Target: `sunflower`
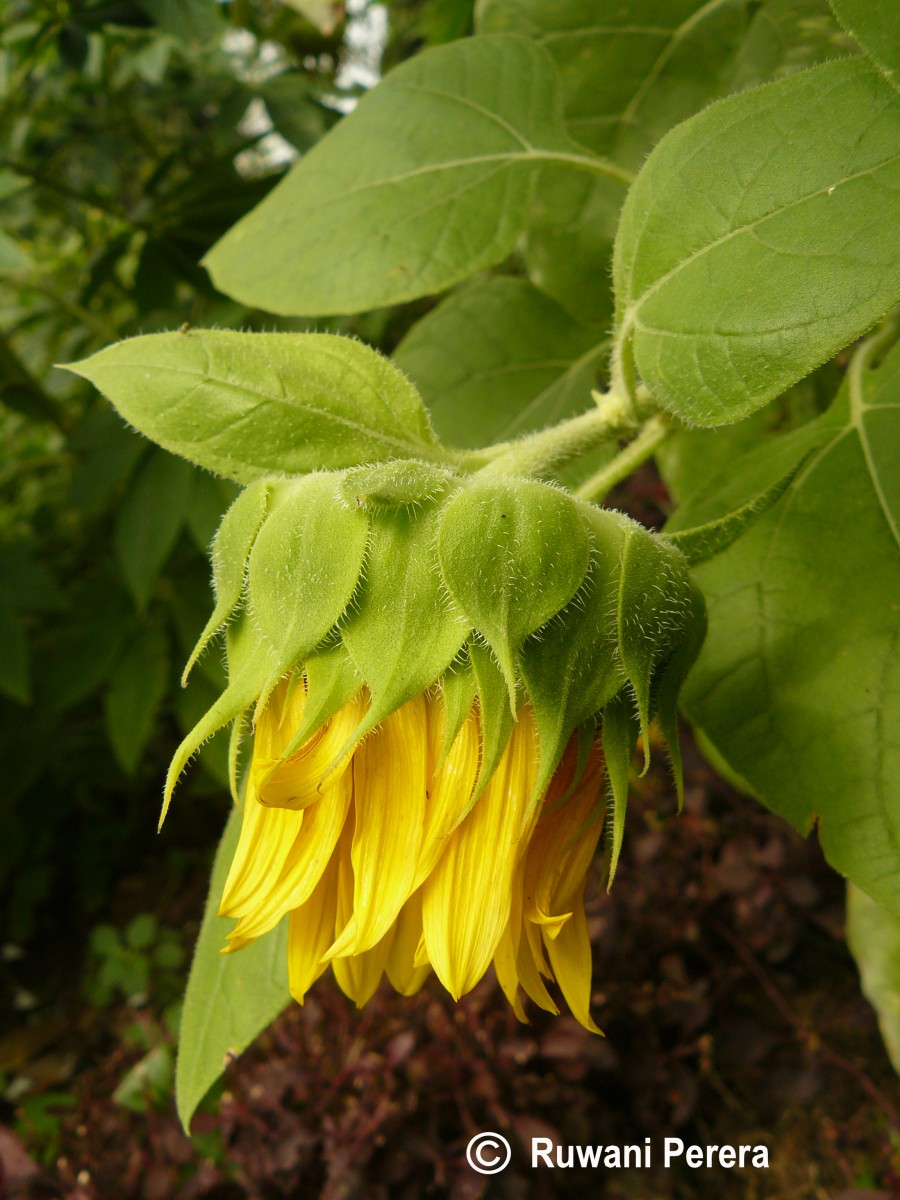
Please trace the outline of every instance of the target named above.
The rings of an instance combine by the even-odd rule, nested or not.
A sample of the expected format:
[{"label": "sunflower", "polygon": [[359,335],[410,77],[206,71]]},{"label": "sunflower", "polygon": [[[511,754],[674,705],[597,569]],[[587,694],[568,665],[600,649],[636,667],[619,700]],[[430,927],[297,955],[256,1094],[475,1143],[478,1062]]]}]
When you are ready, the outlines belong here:
[{"label": "sunflower", "polygon": [[232,791],[238,796],[238,760],[249,716],[254,731],[240,836],[221,902],[221,914],[236,919],[227,950],[238,950],[288,918],[290,991],[300,1001],[329,965],[342,989],[361,1007],[372,996],[385,972],[398,992],[413,994],[432,971],[455,999],[472,990],[491,966],[518,1016],[524,1019],[522,992],[545,1010],[557,1011],[546,982],[555,980],[575,1017],[591,1030],[591,952],[583,901],[588,873],[603,827],[611,882],[622,838],[629,763],[638,735],[657,714],[679,778],[675,714],[678,690],[703,638],[703,608],[680,551],[620,514],[582,503],[551,485],[531,480],[452,477],[415,463],[258,482],[245,489],[225,518],[212,548],[217,604],[188,666],[212,637],[224,632],[229,685],[183,741],[169,770],[165,804],[188,758],[217,728],[232,723]]},{"label": "sunflower", "polygon": [[481,731],[477,703],[469,710],[445,753],[446,707],[439,688],[416,696],[391,714],[348,755],[333,761],[369,706],[364,688],[297,750],[283,758],[310,702],[307,679],[295,675],[279,683],[258,719],[245,799],[241,834],[222,897],[220,914],[238,919],[228,944],[235,951],[268,931],[289,914],[288,962],[291,993],[301,1004],[311,986],[330,965],[341,989],[360,1007],[371,998],[385,973],[396,991],[411,996],[433,972],[455,999],[472,990],[493,963],[499,982],[521,1020],[525,1018],[519,987],[542,1009],[559,1011],[544,982],[555,978],[573,1014],[588,1029],[599,1032],[590,1015],[591,952],[584,906],[586,878],[603,824],[603,761],[596,743],[581,764],[573,739],[539,805],[531,804],[539,758],[537,731],[531,705],[524,705],[494,772],[480,785]]}]

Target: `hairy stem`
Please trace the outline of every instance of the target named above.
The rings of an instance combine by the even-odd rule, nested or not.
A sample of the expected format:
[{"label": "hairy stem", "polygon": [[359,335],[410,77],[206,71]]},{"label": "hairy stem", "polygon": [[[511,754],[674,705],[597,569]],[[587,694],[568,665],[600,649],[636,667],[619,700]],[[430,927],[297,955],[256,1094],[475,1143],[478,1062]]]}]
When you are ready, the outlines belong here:
[{"label": "hairy stem", "polygon": [[469,454],[465,464],[470,469],[481,468],[482,474],[508,476],[540,476],[573,460],[602,444],[633,431],[635,424],[630,405],[617,396],[610,394],[598,397],[597,406],[585,413],[513,442],[503,443]]},{"label": "hairy stem", "polygon": [[601,468],[577,489],[576,494],[579,498],[594,502],[600,502],[611,489],[626,478],[639,466],[648,459],[674,430],[669,417],[663,414],[658,414],[648,420],[636,437],[610,462]]}]

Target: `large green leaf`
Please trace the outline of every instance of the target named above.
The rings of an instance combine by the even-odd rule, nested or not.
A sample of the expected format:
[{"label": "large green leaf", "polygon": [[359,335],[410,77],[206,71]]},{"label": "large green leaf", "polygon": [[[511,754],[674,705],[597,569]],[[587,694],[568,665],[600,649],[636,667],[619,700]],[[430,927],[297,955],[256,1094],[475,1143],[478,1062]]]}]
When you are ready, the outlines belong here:
[{"label": "large green leaf", "polygon": [[589,159],[567,136],[561,118],[557,73],[550,55],[527,39],[499,36],[470,38],[426,51],[392,71],[344,120],[296,164],[286,179],[252,212],[229,231],[204,259],[217,286],[230,296],[272,312],[305,315],[356,312],[436,292],[504,258],[512,250],[526,217],[533,172],[548,161],[564,161],[603,172],[602,161]]},{"label": "large green leaf", "polygon": [[704,434],[706,458],[720,467],[696,496],[685,498],[671,527],[685,527],[728,511],[772,483],[812,447],[813,452],[776,505],[720,557],[694,570],[709,606],[709,635],[684,697],[687,713],[719,756],[771,808],[805,831],[816,821],[828,861],[893,912],[900,915],[900,738],[900,638],[897,606],[900,599],[900,350],[894,350],[878,371],[867,371],[858,357],[833,408],[813,422],[737,458],[728,451],[728,431],[723,431],[724,453],[716,456],[716,435]]},{"label": "large green leaf", "polygon": [[105,699],[105,721],[108,737],[119,762],[128,774],[133,772],[153,731],[157,711],[166,691],[169,675],[168,640],[163,629],[156,623],[139,630],[114,668]]},{"label": "large green leaf", "polygon": [[559,68],[567,127],[576,141],[637,170],[647,152],[669,128],[694,113],[726,89],[731,79],[732,61],[748,23],[748,0],[636,0],[604,6],[589,0],[486,0],[479,8],[479,27],[484,33],[515,32],[531,36],[551,53]]},{"label": "large green leaf", "polygon": [[154,451],[135,477],[118,514],[115,532],[115,549],[122,575],[140,608],[145,607],[154,584],[179,535],[186,516],[193,471],[188,464],[165,453]]},{"label": "large green leaf", "polygon": [[832,6],[842,24],[848,30],[877,65],[894,88],[900,90],[900,7],[895,0],[831,0]]},{"label": "large green leaf", "polygon": [[531,281],[581,322],[590,323],[605,335],[612,324],[613,300],[609,267],[618,216],[627,191],[625,185],[616,180],[591,177],[553,166],[545,168],[538,177],[526,228],[520,245]]},{"label": "large green leaf", "polygon": [[[551,54],[559,68],[566,125],[574,139],[635,171],[664,132],[730,89],[733,59],[747,21],[745,0],[720,0],[711,4],[694,0],[638,0],[600,7],[592,0],[489,0],[479,7],[479,28],[486,33],[519,33],[532,38]],[[552,166],[540,172],[522,246],[532,281],[578,317],[607,327],[611,310],[608,267],[618,217],[625,195],[625,185],[616,179],[579,176]]]},{"label": "large green leaf", "polygon": [[614,274],[618,311],[617,356],[624,363],[631,349],[643,379],[659,402],[690,422],[708,426],[736,421],[764,404],[869,328],[900,296],[900,103],[882,76],[863,59],[829,63],[722,102],[673,130],[653,152],[625,202],[616,244]]},{"label": "large green leaf", "polygon": [[896,1071],[900,1074],[900,920],[859,889],[849,884],[847,895],[847,936],[848,944],[858,964],[864,993],[877,1012],[881,1031],[890,1059]]},{"label": "large green leaf", "polygon": [[182,1011],[176,1072],[176,1105],[182,1124],[188,1130],[192,1116],[203,1097],[224,1070],[229,1059],[244,1050],[290,1001],[287,973],[287,927],[285,922],[235,954],[220,954],[233,923],[217,915],[221,895],[240,832],[241,812],[232,810],[215,858],[207,903],[194,954]]},{"label": "large green leaf", "polygon": [[399,456],[435,458],[441,457],[425,410],[415,389],[387,359],[353,339],[323,334],[264,333],[252,334],[223,331],[191,331],[148,335],[120,342],[68,368],[95,384],[127,420],[153,441],[209,469],[244,483],[277,472],[298,473]]},{"label": "large green leaf", "polygon": [[754,16],[735,60],[732,90],[737,91],[762,84],[836,57],[844,57],[856,50],[852,40],[838,24],[827,0],[765,0]]},{"label": "large green leaf", "polygon": [[215,0],[140,0],[140,5],[154,21],[158,28],[185,43],[209,43],[225,30],[221,7]]},{"label": "large green leaf", "polygon": [[417,324],[398,346],[393,359],[420,388],[439,434],[454,446],[475,447],[519,436],[581,412],[592,404],[590,392],[607,343],[598,343],[598,334],[573,320],[566,312],[524,280],[504,277],[474,281],[449,297]]},{"label": "large green leaf", "polygon": [[30,258],[17,242],[4,231],[0,229],[0,274],[14,272],[30,265]]}]

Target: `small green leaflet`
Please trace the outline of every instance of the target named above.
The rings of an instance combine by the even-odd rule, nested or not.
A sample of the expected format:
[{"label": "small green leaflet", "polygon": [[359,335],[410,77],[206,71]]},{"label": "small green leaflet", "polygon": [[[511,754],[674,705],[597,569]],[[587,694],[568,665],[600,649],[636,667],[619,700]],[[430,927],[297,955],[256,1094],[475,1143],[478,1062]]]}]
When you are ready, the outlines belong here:
[{"label": "small green leaflet", "polygon": [[275,190],[216,244],[204,260],[218,288],[234,298],[272,312],[312,316],[363,311],[440,291],[503,259],[512,250],[525,222],[534,172],[547,162],[561,161],[602,174],[622,174],[615,168],[589,156],[568,137],[562,122],[556,69],[548,53],[522,37],[471,37],[425,51],[396,68],[302,159]]},{"label": "small green leaflet", "polygon": [[232,810],[216,855],[206,907],[193,958],[182,1010],[176,1070],[176,1107],[183,1126],[188,1131],[192,1117],[207,1091],[223,1072],[230,1057],[240,1054],[290,1002],[287,974],[287,922],[229,956],[220,954],[233,923],[217,915],[220,898],[239,836],[242,816],[239,810]]},{"label": "small green leaflet", "polygon": [[615,364],[622,371],[631,353],[654,398],[689,423],[711,426],[739,420],[770,400],[864,332],[900,298],[900,101],[881,75],[866,60],[831,62],[721,102],[673,130],[654,150],[635,183],[623,208],[614,257],[617,321]]},{"label": "small green leaflet", "polygon": [[400,456],[440,460],[441,456],[424,407],[414,387],[387,359],[354,339],[323,334],[257,333],[200,330],[142,336],[115,344],[68,369],[94,383],[130,423],[161,446],[219,474],[245,483],[276,472],[295,473],[343,467]]}]

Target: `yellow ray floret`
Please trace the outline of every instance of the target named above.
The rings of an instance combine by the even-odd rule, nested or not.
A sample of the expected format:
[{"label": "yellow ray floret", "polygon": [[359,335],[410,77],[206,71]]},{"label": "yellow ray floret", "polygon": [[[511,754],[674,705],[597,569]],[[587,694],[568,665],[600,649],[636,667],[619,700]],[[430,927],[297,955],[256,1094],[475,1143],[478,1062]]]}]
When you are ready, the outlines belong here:
[{"label": "yellow ray floret", "polygon": [[571,743],[540,805],[532,805],[539,749],[533,711],[524,705],[495,772],[476,796],[481,749],[481,725],[476,701],[446,753],[441,753],[446,713],[438,690],[417,696],[390,715],[349,754],[348,735],[359,726],[369,701],[364,688],[303,745],[292,747],[308,700],[306,680],[294,676],[279,683],[261,712],[256,729],[240,838],[221,901],[221,915],[238,918],[227,948],[236,951],[289,915],[288,962],[291,993],[301,1003],[312,984],[330,965],[341,988],[360,1007],[371,998],[385,974],[398,992],[411,996],[433,971],[455,999],[473,989],[493,963],[500,984],[521,1020],[525,1016],[518,988],[547,1011],[559,1011],[545,983],[555,980],[575,1017],[587,1028],[598,1031],[590,1015],[591,953],[584,902],[587,875],[602,827],[603,763],[596,746],[578,774],[576,742]]}]

